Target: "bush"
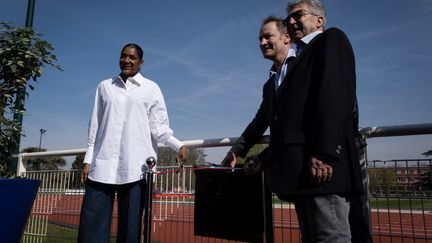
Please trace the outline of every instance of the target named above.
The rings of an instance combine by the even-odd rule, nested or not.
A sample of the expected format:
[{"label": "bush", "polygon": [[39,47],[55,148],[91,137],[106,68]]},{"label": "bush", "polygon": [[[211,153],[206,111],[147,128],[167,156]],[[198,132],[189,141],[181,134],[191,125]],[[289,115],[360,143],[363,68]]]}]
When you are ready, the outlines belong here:
[{"label": "bush", "polygon": [[36,81],[42,75],[43,69],[46,65],[52,66],[60,70],[62,69],[54,63],[56,56],[52,54],[53,48],[49,43],[41,39],[41,35],[36,33],[30,27],[20,27],[16,28],[7,23],[0,23],[0,127],[0,177],[8,177],[13,175],[15,169],[11,162],[11,155],[18,152],[19,143],[19,139],[21,135],[21,117],[25,110],[22,102],[16,102],[23,99],[29,94],[25,91],[27,86],[32,90],[35,88],[28,81],[30,80]]}]

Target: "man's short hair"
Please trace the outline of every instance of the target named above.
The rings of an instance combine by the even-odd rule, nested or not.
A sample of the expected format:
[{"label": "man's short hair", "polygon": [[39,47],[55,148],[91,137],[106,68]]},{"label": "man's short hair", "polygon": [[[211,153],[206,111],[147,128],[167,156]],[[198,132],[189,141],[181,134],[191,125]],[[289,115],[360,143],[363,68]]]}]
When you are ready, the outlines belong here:
[{"label": "man's short hair", "polygon": [[279,31],[281,35],[285,35],[287,32],[287,26],[285,24],[283,19],[275,16],[268,16],[268,17],[264,19],[261,26],[265,25],[266,24],[271,22],[275,22],[278,30]]}]

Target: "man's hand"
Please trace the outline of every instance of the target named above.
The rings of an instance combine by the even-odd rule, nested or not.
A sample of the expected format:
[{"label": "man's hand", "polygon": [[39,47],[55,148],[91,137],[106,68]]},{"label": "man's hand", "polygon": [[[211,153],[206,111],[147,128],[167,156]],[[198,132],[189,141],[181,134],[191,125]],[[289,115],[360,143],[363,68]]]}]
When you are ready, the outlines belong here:
[{"label": "man's hand", "polygon": [[234,168],[236,163],[236,155],[233,153],[235,152],[229,151],[223,160],[222,159],[221,165],[226,167],[230,167]]},{"label": "man's hand", "polygon": [[259,173],[263,170],[263,164],[259,157],[256,155],[250,155],[252,156],[248,156],[245,162],[244,168],[245,174],[249,175],[253,175]]},{"label": "man's hand", "polygon": [[85,162],[81,175],[81,183],[84,184],[87,179],[90,167],[90,164],[86,163]]},{"label": "man's hand", "polygon": [[187,147],[183,145],[179,150],[176,156],[176,160],[181,166],[185,163],[188,156],[188,151]]},{"label": "man's hand", "polygon": [[320,160],[319,160],[315,157],[311,157],[311,166],[310,170],[313,182],[315,182],[319,184],[327,182],[330,182],[331,178],[332,178],[333,168],[328,164]]}]

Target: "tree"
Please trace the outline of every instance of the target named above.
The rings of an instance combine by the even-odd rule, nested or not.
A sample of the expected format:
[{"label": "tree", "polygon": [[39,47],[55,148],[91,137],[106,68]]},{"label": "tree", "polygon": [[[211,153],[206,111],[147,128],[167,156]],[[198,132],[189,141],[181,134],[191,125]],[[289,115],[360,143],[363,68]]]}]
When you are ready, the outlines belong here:
[{"label": "tree", "polygon": [[[176,152],[169,148],[160,148],[158,152],[158,165],[160,166],[164,166],[177,165],[176,160]],[[206,155],[203,150],[204,149],[197,148],[193,148],[189,150],[188,158],[186,160],[185,164],[204,164]]]},{"label": "tree", "polygon": [[78,154],[75,158],[74,162],[72,164],[71,169],[75,170],[79,170],[77,171],[81,172],[84,166],[84,164],[83,163],[85,154]]},{"label": "tree", "polygon": [[368,168],[369,185],[370,189],[373,194],[386,195],[390,194],[398,189],[397,186],[397,176],[396,172],[394,168],[370,168],[369,170]]},{"label": "tree", "polygon": [[257,155],[261,153],[264,149],[268,147],[268,145],[266,144],[255,144],[248,152],[244,159],[243,158],[237,157],[237,163],[240,164],[244,164],[247,157],[253,155]]},{"label": "tree", "polygon": [[430,150],[429,150],[421,154],[427,157],[428,156],[432,156],[432,149]]},{"label": "tree", "polygon": [[60,70],[62,69],[54,63],[56,56],[52,53],[53,47],[49,43],[42,39],[40,34],[35,33],[30,27],[20,27],[16,28],[6,23],[0,23],[0,121],[0,177],[11,175],[13,172],[10,166],[11,149],[17,147],[16,135],[21,135],[21,124],[13,118],[19,114],[23,114],[25,111],[24,106],[16,109],[14,104],[17,99],[22,99],[29,95],[27,92],[21,94],[16,91],[23,90],[28,86],[32,91],[34,88],[29,82],[29,80],[36,81],[42,75],[43,69],[46,65],[52,66]]},{"label": "tree", "polygon": [[427,190],[431,190],[432,188],[432,171],[428,171],[420,175],[420,180],[419,182],[423,189]]},{"label": "tree", "polygon": [[[192,188],[196,186],[193,172],[190,178],[185,171],[182,172],[178,173],[161,174],[155,179],[160,182],[159,188],[155,188],[154,190],[169,191],[182,192],[186,192],[191,184]],[[158,166],[174,166],[178,165],[176,161],[176,152],[175,152],[169,148],[160,148],[158,152]],[[187,165],[200,165],[205,163],[205,159],[206,155],[202,149],[198,148],[193,148],[189,150],[188,156],[185,163]],[[165,188],[160,188],[162,184]]]},{"label": "tree", "polygon": [[78,154],[72,164],[71,169],[73,170],[77,170],[77,171],[72,173],[71,188],[80,188],[83,186],[80,181],[81,175],[84,165],[83,161],[84,161],[85,154]]},{"label": "tree", "polygon": [[[61,157],[40,157],[38,158],[32,159],[28,159],[24,161],[25,166],[27,171],[32,171],[51,170],[59,170],[59,167],[64,167],[67,163],[65,159]],[[43,148],[39,149],[38,147],[27,147],[20,152],[25,153],[40,152],[44,152],[47,150]]]}]

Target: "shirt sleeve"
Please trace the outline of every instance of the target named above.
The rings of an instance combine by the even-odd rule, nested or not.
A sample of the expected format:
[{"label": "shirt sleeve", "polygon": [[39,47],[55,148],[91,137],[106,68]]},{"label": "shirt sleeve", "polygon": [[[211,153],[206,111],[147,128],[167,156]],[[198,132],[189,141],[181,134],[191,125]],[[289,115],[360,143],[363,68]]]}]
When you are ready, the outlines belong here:
[{"label": "shirt sleeve", "polygon": [[154,94],[154,100],[152,105],[149,111],[149,121],[151,134],[155,138],[157,142],[167,145],[172,149],[177,152],[179,151],[180,147],[185,145],[173,136],[173,131],[169,126],[169,122],[168,115],[165,103],[164,98],[160,89],[156,86]]},{"label": "shirt sleeve", "polygon": [[167,141],[167,143],[166,144],[175,151],[178,152],[180,149],[184,144],[175,137],[173,136],[171,136]]},{"label": "shirt sleeve", "polygon": [[94,156],[94,146],[96,138],[97,131],[99,126],[99,114],[101,110],[100,103],[100,97],[99,86],[96,91],[94,105],[89,124],[88,133],[87,150],[83,162],[88,164],[92,163]]}]

